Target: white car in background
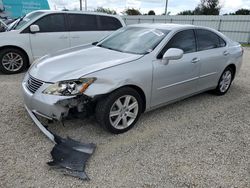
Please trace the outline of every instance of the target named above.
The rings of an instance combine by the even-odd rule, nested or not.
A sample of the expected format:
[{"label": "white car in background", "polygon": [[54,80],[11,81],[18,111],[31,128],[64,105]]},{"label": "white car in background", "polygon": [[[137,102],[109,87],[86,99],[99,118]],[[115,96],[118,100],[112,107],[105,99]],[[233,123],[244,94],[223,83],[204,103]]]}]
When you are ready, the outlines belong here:
[{"label": "white car in background", "polygon": [[9,25],[8,29],[4,32],[0,33],[0,71],[7,74],[19,73],[26,69],[34,60],[43,56],[49,53],[52,53],[59,50],[98,41],[105,37],[113,31],[125,26],[124,21],[119,16],[109,15],[101,13],[92,12],[60,11],[35,11],[24,16],[18,19],[13,23]]}]

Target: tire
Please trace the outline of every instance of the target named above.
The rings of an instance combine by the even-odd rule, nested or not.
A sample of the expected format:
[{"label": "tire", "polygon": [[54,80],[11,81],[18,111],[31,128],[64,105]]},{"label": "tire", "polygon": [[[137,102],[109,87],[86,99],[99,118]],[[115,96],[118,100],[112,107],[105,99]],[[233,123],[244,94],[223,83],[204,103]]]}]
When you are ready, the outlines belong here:
[{"label": "tire", "polygon": [[[123,88],[116,90],[98,102],[96,106],[96,113],[95,111],[96,118],[99,124],[110,132],[116,134],[124,133],[125,132],[129,130],[135,125],[139,118],[142,112],[142,100],[140,96],[137,91],[129,87],[123,87]],[[128,105],[124,104],[128,101]]]},{"label": "tire", "polygon": [[215,90],[214,91],[215,94],[220,96],[226,94],[228,91],[230,87],[233,80],[234,72],[230,67],[227,67],[223,72],[220,78],[217,86]]},{"label": "tire", "polygon": [[5,74],[14,74],[19,73],[23,71],[27,68],[29,63],[26,54],[20,50],[15,48],[7,48],[0,51],[0,71]]}]

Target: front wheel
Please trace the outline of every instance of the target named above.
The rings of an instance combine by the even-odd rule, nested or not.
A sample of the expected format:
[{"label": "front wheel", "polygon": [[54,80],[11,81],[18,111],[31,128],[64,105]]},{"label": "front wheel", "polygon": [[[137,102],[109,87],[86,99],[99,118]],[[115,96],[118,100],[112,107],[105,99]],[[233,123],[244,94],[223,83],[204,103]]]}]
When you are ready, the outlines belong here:
[{"label": "front wheel", "polygon": [[138,120],[141,114],[142,110],[142,101],[140,96],[137,91],[129,87],[125,87],[115,91],[102,100],[97,103],[96,112],[96,118],[99,123],[109,131],[116,134],[123,133],[127,131],[133,127]]},{"label": "front wheel", "polygon": [[0,51],[0,71],[6,74],[12,74],[19,73],[25,70],[25,69],[28,65],[28,59],[24,53],[20,50],[15,48],[7,48]]},{"label": "front wheel", "polygon": [[233,70],[229,67],[227,67],[222,74],[219,81],[216,90],[215,88],[215,93],[218,95],[222,95],[226,94],[230,87],[233,79],[233,74],[234,74]]}]

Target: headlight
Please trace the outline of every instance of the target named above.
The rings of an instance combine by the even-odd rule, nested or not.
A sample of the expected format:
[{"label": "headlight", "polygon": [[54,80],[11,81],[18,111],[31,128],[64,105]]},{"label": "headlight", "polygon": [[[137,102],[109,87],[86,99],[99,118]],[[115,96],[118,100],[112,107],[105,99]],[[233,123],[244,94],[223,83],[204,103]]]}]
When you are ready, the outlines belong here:
[{"label": "headlight", "polygon": [[63,96],[67,96],[78,95],[84,93],[87,88],[97,79],[93,77],[94,78],[82,78],[75,80],[73,80],[61,81],[49,86],[49,87],[42,92],[45,94],[56,95]]}]

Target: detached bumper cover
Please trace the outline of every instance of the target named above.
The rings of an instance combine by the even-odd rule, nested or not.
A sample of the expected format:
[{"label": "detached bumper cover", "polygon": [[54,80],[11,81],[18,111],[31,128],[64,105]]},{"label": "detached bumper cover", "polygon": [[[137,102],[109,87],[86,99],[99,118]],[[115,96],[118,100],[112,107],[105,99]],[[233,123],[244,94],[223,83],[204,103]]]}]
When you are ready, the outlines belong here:
[{"label": "detached bumper cover", "polygon": [[32,111],[28,109],[28,108],[25,104],[25,107],[27,111],[31,118],[40,130],[53,142],[56,143],[55,141],[55,137],[54,136],[50,131],[46,129],[44,125],[43,125]]},{"label": "detached bumper cover", "polygon": [[96,147],[96,145],[92,143],[88,144],[84,144],[74,140],[70,138],[65,139],[49,131],[39,120],[36,116],[35,112],[31,111],[26,105],[25,107],[28,113],[34,122],[37,126],[51,141],[55,143],[55,145],[52,150],[51,154],[53,161],[48,162],[47,164],[52,167],[60,170],[63,174],[68,175],[75,177],[77,177],[83,180],[89,180],[89,179],[85,172],[85,164],[90,157],[93,153]]},{"label": "detached bumper cover", "polygon": [[56,135],[55,134],[55,138],[56,144],[52,150],[51,155],[53,159],[53,161],[47,163],[48,165],[52,167],[60,170],[63,174],[68,175],[75,177],[77,177],[83,180],[89,180],[89,179],[85,172],[85,165],[87,161],[93,153],[96,147],[94,143],[88,144],[83,144],[68,137],[67,139],[62,138]]}]

